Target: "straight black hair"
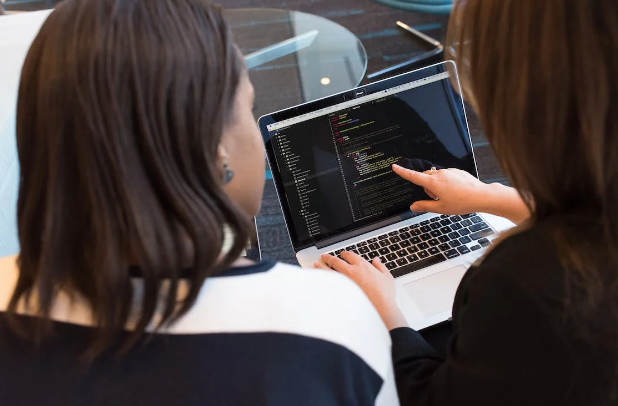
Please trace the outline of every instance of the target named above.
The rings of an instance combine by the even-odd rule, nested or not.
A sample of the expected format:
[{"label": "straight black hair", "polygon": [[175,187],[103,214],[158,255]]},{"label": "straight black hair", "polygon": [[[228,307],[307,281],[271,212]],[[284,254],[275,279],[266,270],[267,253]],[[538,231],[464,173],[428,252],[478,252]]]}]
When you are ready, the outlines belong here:
[{"label": "straight black hair", "polygon": [[[17,142],[21,171],[18,207],[18,225],[21,248],[18,281],[9,306],[9,315],[25,304],[40,318],[31,336],[41,339],[50,331],[49,315],[59,291],[83,297],[90,305],[97,333],[86,354],[91,359],[106,349],[129,322],[135,323],[123,349],[131,348],[151,325],[158,306],[163,310],[153,327],[160,327],[177,319],[191,308],[206,278],[220,273],[238,258],[248,237],[248,217],[222,191],[222,169],[216,154],[224,128],[232,118],[237,88],[244,67],[219,7],[202,0],[65,0],[51,13],[31,47],[23,67],[17,111]],[[137,314],[132,314],[134,291],[129,273],[130,266],[140,267],[143,278],[143,293],[139,297]],[[179,289],[179,275],[182,268],[188,268],[187,289]],[[226,235],[234,237],[231,247],[223,248]],[[16,317],[12,324],[19,330]]]}]

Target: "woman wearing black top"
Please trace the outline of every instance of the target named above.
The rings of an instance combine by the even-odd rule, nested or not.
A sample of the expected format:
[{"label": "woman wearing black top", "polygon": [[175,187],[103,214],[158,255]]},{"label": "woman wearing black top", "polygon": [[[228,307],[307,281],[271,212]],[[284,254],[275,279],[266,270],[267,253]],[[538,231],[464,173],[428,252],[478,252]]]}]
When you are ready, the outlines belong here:
[{"label": "woman wearing black top", "polygon": [[446,357],[439,356],[406,322],[395,304],[393,278],[378,261],[372,266],[351,253],[342,254],[346,261],[326,256],[324,262],[355,280],[369,296],[391,332],[396,377],[401,405],[606,405],[618,403],[618,56],[618,4],[613,0],[470,0],[457,3],[450,25],[451,55],[458,61],[465,95],[475,108],[501,165],[516,188],[482,184],[468,174],[451,169],[420,173],[394,166],[394,172],[426,189],[436,200],[413,203],[411,210],[455,214],[481,211],[501,215],[519,224],[477,264],[469,270],[459,286],[453,309],[453,333]]}]

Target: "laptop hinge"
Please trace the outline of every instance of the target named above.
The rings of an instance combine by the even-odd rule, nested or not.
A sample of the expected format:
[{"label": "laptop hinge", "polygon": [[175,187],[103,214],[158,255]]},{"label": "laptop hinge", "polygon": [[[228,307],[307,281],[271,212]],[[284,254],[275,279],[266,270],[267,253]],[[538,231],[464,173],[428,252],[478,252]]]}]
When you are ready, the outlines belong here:
[{"label": "laptop hinge", "polygon": [[315,247],[319,249],[335,244],[339,242],[354,238],[355,237],[378,229],[384,227],[406,220],[416,216],[411,211],[402,215],[395,216],[377,223],[372,224],[368,226],[358,229],[323,240],[315,244]]}]

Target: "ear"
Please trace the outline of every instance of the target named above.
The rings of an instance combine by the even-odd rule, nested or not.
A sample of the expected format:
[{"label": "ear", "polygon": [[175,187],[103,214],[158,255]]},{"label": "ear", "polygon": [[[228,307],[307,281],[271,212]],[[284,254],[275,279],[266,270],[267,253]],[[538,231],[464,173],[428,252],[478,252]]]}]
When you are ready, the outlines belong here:
[{"label": "ear", "polygon": [[225,147],[221,142],[218,146],[217,151],[217,159],[220,163],[221,162],[227,157],[229,157],[229,155],[226,148]]}]

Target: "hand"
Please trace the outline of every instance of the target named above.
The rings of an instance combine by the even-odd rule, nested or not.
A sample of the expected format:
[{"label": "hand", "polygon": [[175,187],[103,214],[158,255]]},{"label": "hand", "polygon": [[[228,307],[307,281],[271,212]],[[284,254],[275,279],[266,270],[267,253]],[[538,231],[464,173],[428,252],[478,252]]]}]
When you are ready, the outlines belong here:
[{"label": "hand", "polygon": [[418,201],[411,205],[411,210],[417,212],[429,212],[456,215],[476,212],[482,207],[487,194],[487,185],[465,171],[457,169],[445,169],[421,172],[406,169],[398,165],[393,165],[393,171],[400,176],[409,181],[424,188],[427,194],[436,200]]},{"label": "hand", "polygon": [[424,188],[427,194],[435,200],[416,201],[409,209],[416,212],[430,212],[442,214],[457,215],[478,212],[482,212],[504,217],[517,224],[530,217],[530,211],[516,190],[498,183],[490,184],[485,184],[467,172],[457,169],[443,169],[432,171],[419,172],[406,169],[397,165],[393,165],[393,171],[400,176],[409,181]]},{"label": "hand", "polygon": [[323,263],[315,263],[314,267],[324,269],[333,269],[347,276],[359,286],[367,296],[377,310],[386,326],[390,330],[399,327],[406,327],[407,323],[396,302],[396,291],[394,279],[390,272],[379,258],[375,258],[371,264],[358,255],[344,250],[340,255],[342,259],[326,254],[321,256]]}]

